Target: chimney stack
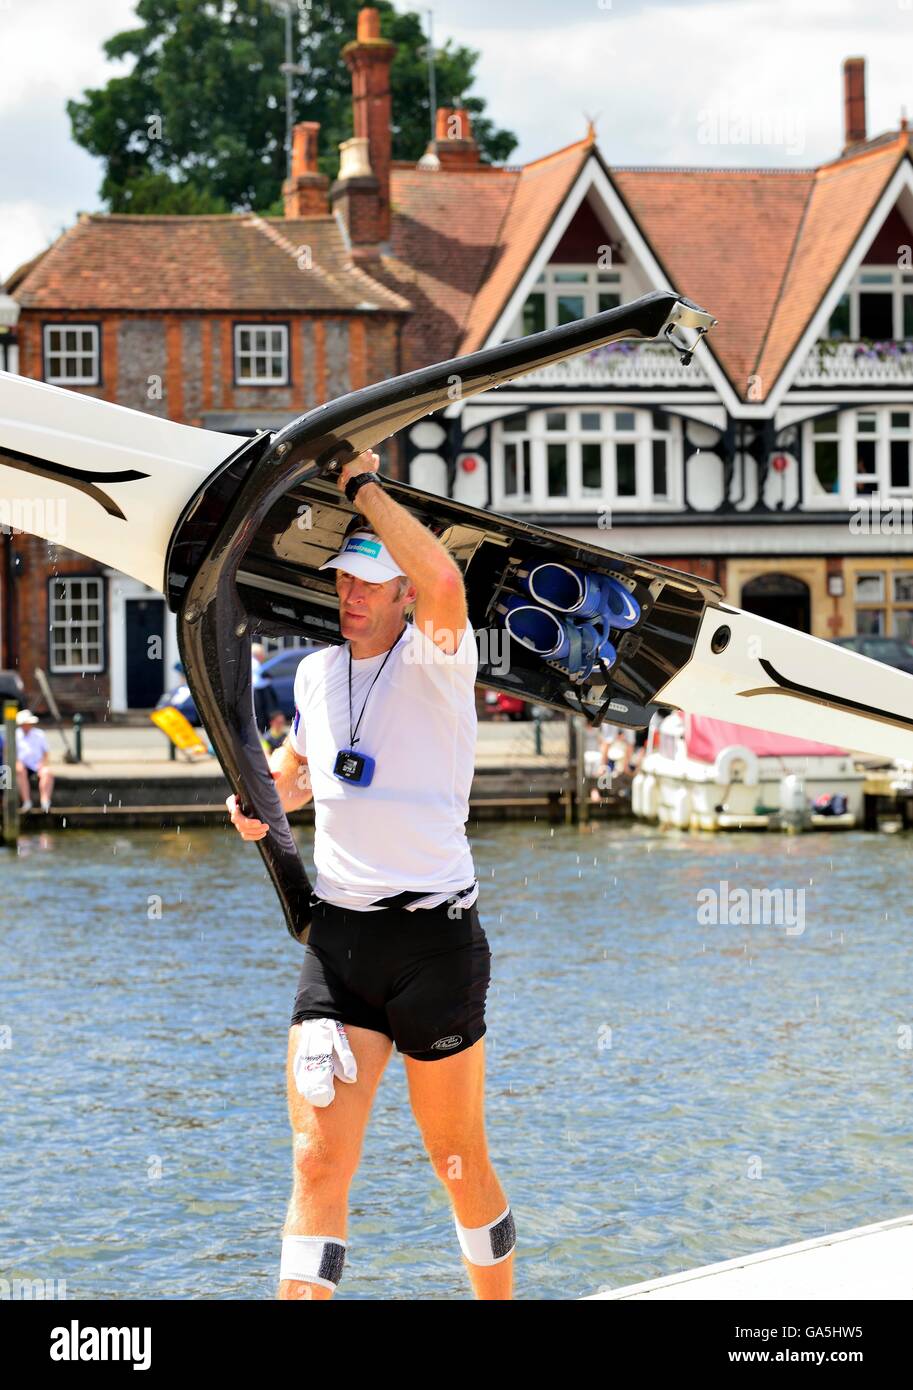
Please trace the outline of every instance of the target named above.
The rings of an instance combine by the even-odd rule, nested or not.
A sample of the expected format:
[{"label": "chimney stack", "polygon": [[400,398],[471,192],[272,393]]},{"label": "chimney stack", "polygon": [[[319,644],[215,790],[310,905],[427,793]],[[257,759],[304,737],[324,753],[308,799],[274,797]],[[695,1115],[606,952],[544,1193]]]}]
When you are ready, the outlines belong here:
[{"label": "chimney stack", "polygon": [[296,124],[293,129],[291,176],[283,183],[284,213],[287,218],[308,217],[328,214],[328,177],[319,172],[317,163],[318,153],[319,122],[305,121]]},{"label": "chimney stack", "polygon": [[342,52],[352,77],[354,137],[340,144],[341,161],[339,175],[330,192],[331,202],[341,210],[355,254],[388,241],[390,236],[390,168],[392,148],[389,71],[396,45],[380,36],[380,11],[370,6],[359,10],[356,40],[345,45]]},{"label": "chimney stack", "polygon": [[468,111],[464,108],[437,107],[435,121],[435,139],[429,143],[425,154],[419,162],[419,166],[426,168],[463,169],[478,168],[481,164],[479,150],[473,135]]},{"label": "chimney stack", "polygon": [[865,64],[865,59],[861,57],[851,57],[844,60],[844,127],[845,137],[844,150],[866,140]]}]

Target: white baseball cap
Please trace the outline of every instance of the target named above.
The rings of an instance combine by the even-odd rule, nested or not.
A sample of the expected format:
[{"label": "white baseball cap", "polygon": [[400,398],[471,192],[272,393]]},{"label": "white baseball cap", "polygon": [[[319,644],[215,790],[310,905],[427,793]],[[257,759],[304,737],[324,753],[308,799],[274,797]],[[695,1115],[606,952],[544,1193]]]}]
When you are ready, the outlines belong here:
[{"label": "white baseball cap", "polygon": [[367,530],[358,530],[347,536],[338,554],[320,566],[319,570],[340,569],[370,583],[382,583],[405,573],[398,565],[386,547],[377,535]]}]

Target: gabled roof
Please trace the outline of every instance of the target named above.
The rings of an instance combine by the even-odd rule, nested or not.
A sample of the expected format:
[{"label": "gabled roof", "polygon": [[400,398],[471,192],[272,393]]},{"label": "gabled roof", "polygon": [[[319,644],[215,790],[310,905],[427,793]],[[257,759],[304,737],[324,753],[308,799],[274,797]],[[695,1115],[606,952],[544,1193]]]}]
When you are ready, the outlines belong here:
[{"label": "gabled roof", "polygon": [[698,302],[719,319],[708,344],[740,399],[765,400],[909,147],[905,130],[857,144],[838,159],[817,169],[612,168],[605,163],[591,135],[521,169],[426,170],[395,163],[392,170],[393,256],[382,257],[383,279],[410,297],[417,312],[404,331],[409,368],[482,348],[592,153],[629,212],[672,287]]},{"label": "gabled roof", "polygon": [[[173,217],[85,214],[51,248],[15,272],[6,283],[24,308],[68,309],[360,312],[371,309],[407,314],[403,329],[404,371],[483,348],[591,156],[604,173],[672,287],[700,303],[720,320],[708,343],[739,398],[767,398],[911,145],[906,130],[860,143],[817,170],[609,167],[598,150],[592,127],[583,139],[525,166],[421,167],[399,160],[391,164],[391,251],[356,265],[336,217],[263,218],[250,214]],[[301,269],[299,252],[310,247],[312,270]]]},{"label": "gabled roof", "polygon": [[[363,311],[369,308],[407,313],[410,304],[353,263],[336,219],[330,215],[299,219],[261,218],[253,214],[186,216],[85,214],[36,261],[14,273],[16,297],[23,308],[98,310]],[[301,268],[303,247],[310,249],[310,268]]]}]

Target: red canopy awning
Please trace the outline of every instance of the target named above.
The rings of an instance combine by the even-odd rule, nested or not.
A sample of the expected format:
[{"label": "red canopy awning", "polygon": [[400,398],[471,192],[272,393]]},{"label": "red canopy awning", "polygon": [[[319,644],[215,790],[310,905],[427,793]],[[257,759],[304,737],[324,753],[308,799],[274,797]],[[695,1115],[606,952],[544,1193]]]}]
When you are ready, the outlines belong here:
[{"label": "red canopy awning", "polygon": [[713,763],[724,748],[733,745],[745,747],[759,756],[846,755],[846,749],[772,732],[763,731],[709,717],[685,714],[685,740],[688,756],[698,760]]}]

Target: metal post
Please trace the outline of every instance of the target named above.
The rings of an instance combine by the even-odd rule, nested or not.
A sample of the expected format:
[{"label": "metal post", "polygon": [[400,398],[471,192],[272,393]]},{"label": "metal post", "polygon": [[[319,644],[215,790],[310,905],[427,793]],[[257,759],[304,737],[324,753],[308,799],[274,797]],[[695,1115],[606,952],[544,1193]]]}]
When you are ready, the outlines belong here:
[{"label": "metal post", "polygon": [[286,101],[286,134],[287,156],[287,178],[292,179],[292,150],[294,117],[292,87],[293,58],[292,43],[292,3],[287,3],[285,9],[285,63]]},{"label": "metal post", "polygon": [[587,725],[584,715],[575,714],[573,717],[575,726],[575,783],[576,817],[579,823],[584,824],[588,823],[589,817],[589,805],[587,793],[585,771],[585,753],[586,741],[585,732]]},{"label": "metal post", "polygon": [[534,715],[535,749],[536,755],[542,755],[542,723],[541,710],[537,706]]},{"label": "metal post", "polygon": [[0,794],[2,801],[2,836],[4,844],[14,847],[17,843],[19,830],[19,799],[16,775],[16,718],[19,708],[18,700],[7,697],[3,701],[4,737],[4,757],[5,767],[9,770],[4,773],[4,785]]},{"label": "metal post", "polygon": [[577,732],[573,713],[569,711],[566,713],[567,737],[567,763],[565,775],[566,784],[564,797],[565,807],[565,823],[570,825],[574,821],[574,789],[576,782],[576,754]]},{"label": "metal post", "polygon": [[436,139],[436,112],[437,106],[433,40],[433,11],[429,9],[426,13],[428,18],[428,41],[426,47],[428,62],[429,94],[430,124],[430,139],[433,145]]},{"label": "metal post", "polygon": [[81,714],[77,712],[73,717],[74,736],[75,746],[74,760],[77,764],[82,762],[82,728],[83,718]]}]

